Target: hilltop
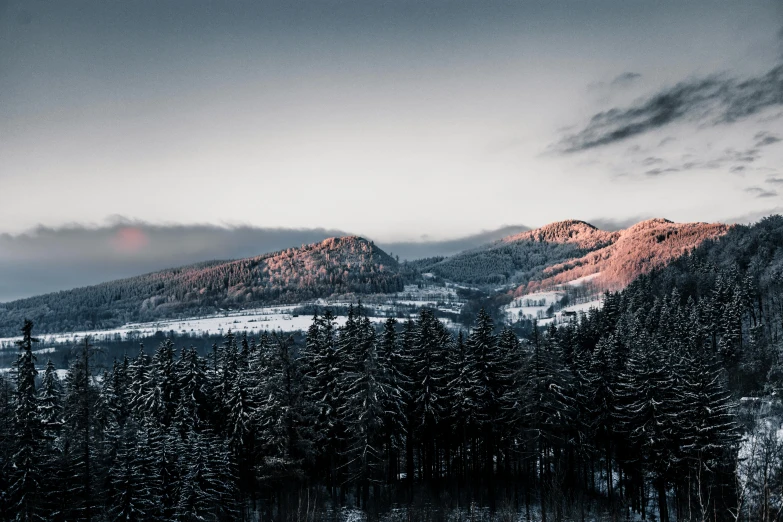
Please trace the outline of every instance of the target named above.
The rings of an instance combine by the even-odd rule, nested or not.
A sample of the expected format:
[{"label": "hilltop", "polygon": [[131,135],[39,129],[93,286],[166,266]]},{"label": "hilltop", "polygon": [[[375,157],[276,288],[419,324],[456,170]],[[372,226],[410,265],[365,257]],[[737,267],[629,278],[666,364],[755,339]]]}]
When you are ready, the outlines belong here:
[{"label": "hilltop", "polygon": [[390,292],[402,290],[403,282],[396,261],[373,243],[357,236],[329,238],[321,242],[240,260],[207,262],[50,294],[0,304],[0,335],[15,335],[24,318],[32,319],[40,333],[110,328],[128,323],[189,315],[212,313],[220,309],[275,303],[290,303],[332,295]]},{"label": "hilltop", "polygon": [[571,259],[578,258],[594,250],[602,248],[613,243],[618,238],[618,233],[603,231],[584,221],[568,220],[549,224],[540,228],[511,235],[478,248],[472,249],[444,259],[437,259],[428,265],[422,266],[422,270],[431,272],[442,278],[462,283],[476,285],[506,285],[511,283],[526,282],[536,278],[549,266]]},{"label": "hilltop", "polygon": [[621,290],[639,276],[666,265],[708,240],[724,235],[731,227],[717,223],[675,223],[665,219],[657,218],[641,222],[614,234],[612,243],[578,258],[551,265],[545,269],[539,279],[517,288],[514,295],[521,295],[537,289],[546,288],[589,276],[592,284],[603,290]]},{"label": "hilltop", "polygon": [[661,218],[644,221],[622,231],[604,231],[584,221],[569,220],[552,223],[536,229],[508,236],[492,243],[443,259],[436,259],[420,268],[448,280],[473,285],[501,285],[517,289],[516,294],[569,281],[601,272],[593,282],[614,289],[623,287],[640,274],[667,263],[705,240],[724,234],[729,228],[721,224],[693,223],[679,224]]}]

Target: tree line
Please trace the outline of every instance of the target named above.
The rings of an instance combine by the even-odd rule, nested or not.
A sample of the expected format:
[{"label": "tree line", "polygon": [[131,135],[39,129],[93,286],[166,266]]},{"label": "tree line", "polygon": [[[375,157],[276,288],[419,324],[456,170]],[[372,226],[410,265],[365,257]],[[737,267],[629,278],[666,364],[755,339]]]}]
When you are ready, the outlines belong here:
[{"label": "tree line", "polygon": [[2,515],[5,519],[38,520],[321,520],[347,505],[378,515],[393,506],[487,506],[491,512],[514,510],[533,520],[566,520],[590,513],[655,515],[667,521],[670,513],[698,513],[701,520],[725,520],[734,504],[733,479],[739,433],[717,354],[696,326],[695,311],[675,296],[631,314],[627,295],[609,294],[603,311],[593,312],[576,325],[542,332],[537,327],[529,341],[522,341],[508,327],[497,331],[489,315],[481,311],[471,332],[454,334],[427,309],[403,324],[388,318],[379,329],[359,309],[351,310],[345,324],[339,327],[330,311],[315,316],[302,346],[286,336],[262,334],[258,339],[229,333],[206,357],[165,340],[150,355],[144,350],[118,361],[97,380],[91,373],[90,358],[95,350],[87,339],[62,383],[51,363],[47,364],[37,386],[32,323],[25,323],[13,380],[3,379],[2,428]]}]

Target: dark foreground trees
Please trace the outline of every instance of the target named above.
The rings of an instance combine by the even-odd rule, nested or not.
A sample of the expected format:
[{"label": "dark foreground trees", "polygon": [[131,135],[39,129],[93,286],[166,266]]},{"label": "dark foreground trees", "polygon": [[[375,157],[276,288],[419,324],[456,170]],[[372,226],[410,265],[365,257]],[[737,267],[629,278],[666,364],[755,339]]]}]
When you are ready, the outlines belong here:
[{"label": "dark foreground trees", "polygon": [[510,329],[497,329],[488,315],[480,312],[473,331],[453,333],[427,309],[406,324],[373,324],[358,306],[341,326],[329,311],[314,317],[303,347],[281,334],[239,338],[230,332],[208,361],[188,347],[179,351],[166,339],[149,357],[142,348],[136,357],[119,360],[98,379],[90,362],[93,349],[88,338],[74,351],[75,361],[62,383],[50,364],[37,379],[31,322],[25,323],[10,387],[3,378],[2,423],[3,517],[8,520],[326,520],[342,507],[359,508],[374,517],[395,506],[416,506],[442,515],[447,508],[484,506],[491,512],[519,512],[533,520],[574,520],[589,515],[654,517],[658,520],[729,520],[739,504],[735,476],[739,432],[717,350],[694,305],[675,294],[643,304],[631,293],[607,295],[604,310],[586,315],[578,324],[543,331],[536,327],[531,340],[520,340]]}]

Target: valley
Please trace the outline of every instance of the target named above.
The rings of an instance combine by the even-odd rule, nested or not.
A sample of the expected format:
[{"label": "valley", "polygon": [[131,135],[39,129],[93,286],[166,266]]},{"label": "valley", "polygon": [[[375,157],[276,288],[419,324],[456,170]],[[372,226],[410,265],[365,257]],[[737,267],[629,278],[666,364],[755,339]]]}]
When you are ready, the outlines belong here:
[{"label": "valley", "polygon": [[90,334],[97,338],[136,335],[147,336],[163,330],[197,336],[219,334],[230,328],[251,332],[303,330],[304,316],[324,308],[331,308],[341,317],[349,304],[362,302],[372,317],[410,318],[427,306],[456,326],[470,328],[474,308],[487,306],[497,319],[510,324],[538,320],[540,324],[561,323],[600,305],[602,292],[620,290],[639,275],[663,266],[707,240],[718,238],[729,230],[725,225],[700,223],[678,224],[662,219],[649,220],[620,231],[603,231],[583,221],[570,220],[515,234],[448,257],[399,262],[370,241],[354,235],[240,260],[212,261],[111,282],[0,304],[0,346],[11,344],[23,319],[32,319],[43,338],[56,344]]}]

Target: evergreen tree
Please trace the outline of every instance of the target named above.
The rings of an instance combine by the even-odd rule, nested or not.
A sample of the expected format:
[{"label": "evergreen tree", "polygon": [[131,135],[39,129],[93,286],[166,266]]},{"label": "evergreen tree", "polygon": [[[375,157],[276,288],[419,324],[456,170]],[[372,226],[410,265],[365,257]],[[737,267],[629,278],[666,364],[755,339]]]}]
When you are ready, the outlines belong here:
[{"label": "evergreen tree", "polygon": [[36,358],[32,351],[33,344],[40,341],[32,336],[33,322],[26,320],[22,329],[22,339],[15,342],[20,351],[15,367],[16,373],[16,403],[14,423],[16,441],[13,459],[14,474],[10,492],[14,504],[15,520],[25,521],[44,520],[45,516],[41,511],[39,492],[42,483],[41,468],[42,447],[44,443],[44,432],[35,385],[35,378],[38,372],[35,367]]},{"label": "evergreen tree", "polygon": [[392,392],[380,377],[380,370],[376,349],[375,330],[367,317],[356,320],[356,342],[359,347],[357,354],[359,358],[356,362],[357,366],[345,391],[345,400],[338,410],[338,414],[347,419],[348,443],[346,450],[346,467],[351,472],[350,480],[357,484],[357,490],[361,493],[356,497],[361,499],[365,507],[369,499],[369,489],[371,484],[377,487],[383,480],[383,433],[385,414],[384,405],[390,402]]},{"label": "evergreen tree", "polygon": [[38,409],[44,431],[45,437],[51,445],[59,433],[62,422],[62,387],[55,368],[50,358],[47,362],[38,397]]}]

